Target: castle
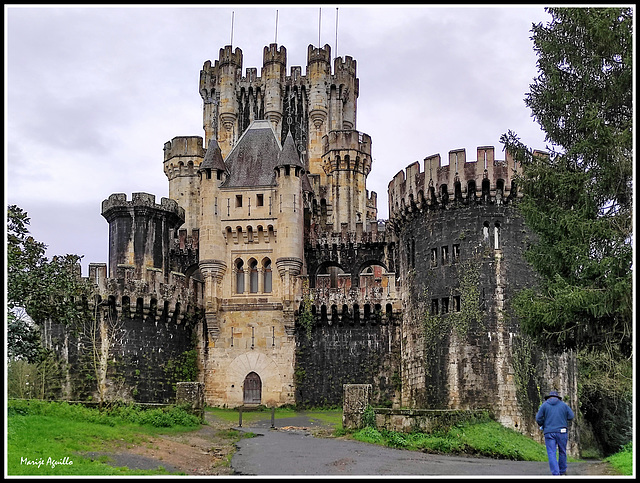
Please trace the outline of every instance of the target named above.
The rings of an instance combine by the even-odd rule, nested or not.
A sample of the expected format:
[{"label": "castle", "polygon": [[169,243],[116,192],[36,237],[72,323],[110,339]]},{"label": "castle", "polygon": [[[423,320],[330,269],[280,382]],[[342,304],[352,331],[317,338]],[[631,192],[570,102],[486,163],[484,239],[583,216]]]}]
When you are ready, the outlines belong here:
[{"label": "castle", "polygon": [[[111,363],[104,380],[107,395],[146,402],[171,402],[185,354],[192,353],[207,405],[233,407],[244,405],[340,404],[344,383],[372,383],[375,404],[398,407],[456,409],[489,408],[504,425],[534,435],[537,431],[533,417],[545,390],[556,388],[577,408],[574,354],[540,354],[520,332],[518,322],[508,309],[511,295],[536,279],[522,256],[532,236],[514,208],[519,196],[514,176],[522,170],[509,154],[497,161],[493,146],[478,147],[476,160],[467,160],[465,150],[451,150],[445,163],[435,155],[398,172],[388,187],[389,221],[377,220],[377,195],[365,187],[372,165],[372,138],[355,129],[359,85],[355,60],[348,56],[331,61],[331,48],[309,46],[305,76],[300,66],[287,70],[287,49],[274,43],[264,48],[262,69],[248,68],[244,74],[241,48],[223,47],[216,62],[206,61],[200,73],[204,136],[175,137],[164,145],[164,171],[169,181],[169,198],[156,199],[147,193],[114,194],[102,203],[102,213],[109,225],[109,261],[89,265],[89,279],[94,282],[108,313],[121,322],[107,352]],[[48,343],[62,345],[71,368],[80,359],[82,344],[70,344],[52,326]],[[89,385],[66,388],[76,399],[96,392]]]}]

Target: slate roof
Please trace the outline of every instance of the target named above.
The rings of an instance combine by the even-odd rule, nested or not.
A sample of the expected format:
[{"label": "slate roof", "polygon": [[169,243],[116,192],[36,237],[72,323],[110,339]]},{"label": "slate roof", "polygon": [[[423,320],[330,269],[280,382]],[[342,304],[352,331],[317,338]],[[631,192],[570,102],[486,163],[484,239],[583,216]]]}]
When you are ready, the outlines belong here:
[{"label": "slate roof", "polygon": [[266,120],[257,120],[252,122],[240,138],[235,146],[226,158],[226,164],[229,175],[222,187],[247,187],[276,186],[275,170],[281,150],[280,144],[270,121]]},{"label": "slate roof", "polygon": [[220,170],[225,171],[227,170],[223,159],[219,145],[215,139],[211,139],[205,155],[204,159],[199,168],[200,169],[205,169]]},{"label": "slate roof", "polygon": [[281,152],[279,156],[277,165],[280,166],[288,165],[293,166],[297,166],[304,169],[304,165],[302,163],[300,159],[296,148],[294,142],[291,131],[289,131],[285,140],[285,142]]}]

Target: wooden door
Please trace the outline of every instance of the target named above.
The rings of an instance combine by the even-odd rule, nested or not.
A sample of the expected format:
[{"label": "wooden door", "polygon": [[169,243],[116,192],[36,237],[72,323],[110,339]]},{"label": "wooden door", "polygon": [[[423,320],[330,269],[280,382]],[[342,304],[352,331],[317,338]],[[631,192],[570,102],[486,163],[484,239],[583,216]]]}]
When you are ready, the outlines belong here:
[{"label": "wooden door", "polygon": [[257,373],[251,371],[246,377],[244,381],[243,390],[243,404],[261,404],[261,380]]}]

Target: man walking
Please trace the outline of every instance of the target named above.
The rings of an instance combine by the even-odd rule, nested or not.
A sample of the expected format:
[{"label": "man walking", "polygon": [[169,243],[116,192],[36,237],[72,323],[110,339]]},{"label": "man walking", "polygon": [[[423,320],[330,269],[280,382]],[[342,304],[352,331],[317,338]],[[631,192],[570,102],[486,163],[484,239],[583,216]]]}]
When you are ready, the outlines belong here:
[{"label": "man walking", "polygon": [[[544,432],[545,441],[550,469],[552,475],[565,475],[567,470],[567,459],[566,450],[568,438],[568,422],[574,418],[574,413],[568,405],[563,402],[557,391],[552,391],[545,397],[545,401],[540,407],[535,420]],[[556,448],[560,456],[556,458]]]}]

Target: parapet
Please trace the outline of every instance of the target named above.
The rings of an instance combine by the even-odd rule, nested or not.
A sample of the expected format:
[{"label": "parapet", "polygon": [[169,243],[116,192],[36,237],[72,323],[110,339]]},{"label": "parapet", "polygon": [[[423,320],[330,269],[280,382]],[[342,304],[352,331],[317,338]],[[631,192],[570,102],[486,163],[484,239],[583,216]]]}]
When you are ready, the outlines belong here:
[{"label": "parapet", "polygon": [[279,50],[277,43],[273,43],[268,46],[265,46],[263,52],[263,65],[266,65],[270,63],[279,63],[286,67],[287,55],[286,48],[282,45]]},{"label": "parapet", "polygon": [[205,150],[203,146],[203,138],[200,136],[178,136],[169,141],[164,144],[164,160],[165,162],[175,157],[190,157],[194,156],[203,158],[205,154]]},{"label": "parapet", "polygon": [[424,171],[422,171],[419,162],[412,163],[405,170],[398,172],[388,186],[388,193],[390,218],[415,208],[422,209],[428,206],[442,206],[455,201],[466,202],[484,200],[490,202],[503,203],[520,195],[515,184],[515,177],[523,171],[521,165],[515,161],[509,152],[505,152],[505,160],[496,160],[494,146],[482,146],[477,148],[477,161],[467,161],[465,148],[449,151],[448,163],[443,165],[439,153],[424,159]]},{"label": "parapet", "polygon": [[232,51],[232,47],[230,44],[219,50],[219,61],[216,63],[222,66],[228,64],[233,64],[241,68],[243,63],[243,57],[242,50],[238,47],[236,47],[235,51]]},{"label": "parapet", "polygon": [[371,155],[371,137],[365,133],[354,130],[334,130],[323,136],[322,141],[323,149],[323,153],[327,153],[332,150],[352,150],[364,153],[369,156]]},{"label": "parapet", "polygon": [[344,60],[340,57],[334,58],[334,73],[336,76],[341,78],[346,77],[356,77],[356,68],[357,62],[350,56],[345,56]]},{"label": "parapet", "polygon": [[325,44],[323,48],[316,48],[310,43],[308,47],[308,52],[307,63],[308,65],[314,62],[325,62],[330,65],[331,53],[331,49],[329,45]]},{"label": "parapet", "polygon": [[155,195],[142,192],[132,194],[131,201],[128,201],[125,193],[117,193],[110,195],[108,199],[102,202],[102,214],[109,222],[110,214],[115,210],[125,208],[125,209],[150,208],[163,211],[176,216],[184,221],[185,213],[183,208],[179,206],[175,200],[163,197],[162,196],[160,204],[155,204]]}]

